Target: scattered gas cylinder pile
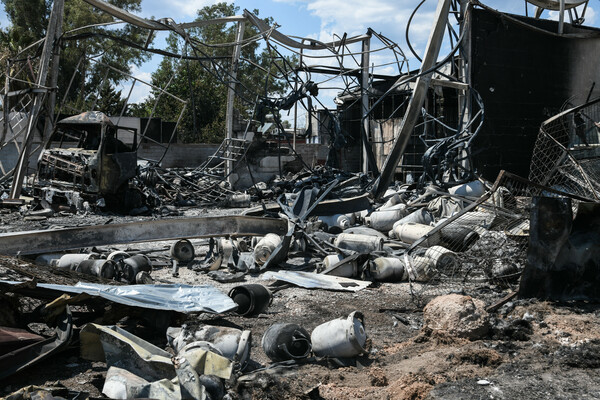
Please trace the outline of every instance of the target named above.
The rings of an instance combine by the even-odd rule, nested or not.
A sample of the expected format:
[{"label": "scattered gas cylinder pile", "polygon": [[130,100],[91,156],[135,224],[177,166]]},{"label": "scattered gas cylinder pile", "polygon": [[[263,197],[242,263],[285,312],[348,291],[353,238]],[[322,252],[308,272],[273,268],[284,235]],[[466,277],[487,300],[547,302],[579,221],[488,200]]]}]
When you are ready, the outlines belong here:
[{"label": "scattered gas cylinder pile", "polygon": [[[166,333],[167,351],[153,345],[116,326],[107,327],[89,323],[81,331],[81,355],[86,359],[106,362],[108,369],[102,391],[107,397],[115,399],[144,398],[175,399],[185,398],[204,399],[222,399],[227,392],[227,385],[243,374],[251,359],[252,331],[228,327],[197,324],[168,328]],[[362,314],[354,312],[345,317],[325,322],[315,328],[311,334],[298,324],[278,323],[270,326],[262,337],[261,344],[266,355],[274,362],[309,362],[321,358],[338,358],[343,361],[351,359],[365,353],[366,335]],[[101,347],[104,353],[96,350]]]},{"label": "scattered gas cylinder pile", "polygon": [[[340,197],[340,185],[351,195],[360,187],[360,176],[341,184],[336,178],[323,185],[300,186],[294,192],[286,192],[279,197],[277,206],[268,205],[245,210],[246,215],[278,216],[287,220],[289,229],[286,235],[269,234],[263,237],[228,237],[211,240],[209,250],[204,259],[190,262],[189,267],[222,281],[237,279],[245,273],[269,272],[266,276],[305,287],[345,289],[334,281],[349,280],[398,282],[402,281],[421,282],[462,281],[466,270],[473,277],[489,280],[505,279],[509,281],[517,279],[523,267],[528,227],[528,209],[519,206],[515,197],[507,189],[491,191],[492,186],[486,182],[477,180],[445,189],[430,185],[420,190],[414,185],[403,185],[389,189],[380,202],[374,203],[366,196]],[[345,290],[356,290],[355,285]]]},{"label": "scattered gas cylinder pile", "polygon": [[72,271],[105,279],[130,284],[145,284],[154,283],[150,275],[152,271],[153,263],[149,257],[143,254],[132,254],[122,251],[112,251],[106,255],[99,252],[56,254],[44,254],[36,257],[35,261],[36,265],[49,266],[58,270],[67,271]]},{"label": "scattered gas cylinder pile", "polygon": [[[465,283],[468,274],[490,284],[520,276],[529,226],[527,203],[504,187],[477,180],[447,188],[399,184],[390,188],[378,202],[371,199],[367,180],[362,176],[324,169],[317,175],[302,173],[273,183],[273,201],[245,209],[242,216],[155,220],[146,223],[171,223],[163,237],[154,224],[142,230],[142,221],[102,228],[118,239],[117,232],[139,232],[163,244],[151,250],[125,250],[114,247],[101,248],[87,242],[86,249],[75,253],[28,254],[37,266],[101,283],[58,284],[0,280],[1,293],[35,298],[45,311],[32,317],[56,333],[49,337],[37,335],[32,342],[16,343],[13,351],[0,356],[0,378],[11,376],[74,344],[79,346],[81,360],[106,363],[101,392],[110,398],[223,399],[239,381],[250,380],[255,372],[312,363],[349,367],[370,354],[364,315],[360,309],[335,319],[314,317],[319,324],[311,330],[299,323],[286,322],[285,316],[277,315],[260,340],[252,340],[252,329],[229,323],[210,324],[210,315],[244,319],[264,316],[272,305],[274,294],[295,287],[356,293],[378,282],[403,282],[450,292],[442,283]],[[123,316],[137,316],[163,335],[162,341],[151,343],[131,333],[122,322]],[[219,218],[229,232],[194,235],[187,225],[217,223],[213,218]],[[251,347],[260,345],[271,363],[266,366],[252,361]],[[180,284],[203,274],[217,282],[217,286]],[[248,198],[266,199],[257,184]],[[44,241],[46,231],[22,232],[23,239],[35,234]],[[196,228],[215,233],[215,229],[203,225]],[[149,241],[131,234],[133,242]],[[230,285],[253,278],[253,283]],[[266,286],[254,282],[262,280],[271,282]],[[226,294],[217,288],[228,284]],[[81,313],[81,306],[94,311]],[[113,243],[106,239],[97,245]]]},{"label": "scattered gas cylinder pile", "polygon": [[[356,358],[368,355],[368,343],[363,314],[357,311],[333,320],[325,319],[309,333],[304,327],[293,323],[278,322],[270,325],[259,341],[253,339],[251,330],[228,326],[211,325],[192,318],[192,313],[217,314],[233,313],[246,318],[258,317],[267,311],[273,300],[273,292],[261,284],[248,284],[233,287],[227,296],[211,286],[165,285],[118,285],[86,284],[66,285],[1,281],[0,286],[4,297],[6,293],[39,299],[56,298],[48,303],[42,302],[43,313],[33,313],[38,326],[54,328],[54,335],[47,338],[24,329],[0,327],[3,348],[0,357],[0,380],[10,377],[62,351],[78,348],[78,362],[104,363],[106,367],[100,392],[112,399],[147,398],[166,399],[222,399],[229,394],[237,381],[258,370],[252,358],[252,346],[260,345],[273,364],[266,368],[288,368],[294,364],[334,362],[338,365],[355,365]],[[162,344],[145,340],[116,323],[124,316],[135,319],[155,333],[163,332]],[[36,393],[51,398],[63,392],[51,388],[30,386],[13,393],[10,398],[34,398]],[[87,322],[94,313],[80,311],[91,305],[102,310],[101,317],[92,323]],[[88,398],[87,393],[70,391],[64,398]],[[176,326],[169,325],[178,319],[178,314],[187,322]],[[10,310],[9,306],[3,312],[3,317],[9,316]],[[114,309],[115,304],[123,308],[124,314]]]}]

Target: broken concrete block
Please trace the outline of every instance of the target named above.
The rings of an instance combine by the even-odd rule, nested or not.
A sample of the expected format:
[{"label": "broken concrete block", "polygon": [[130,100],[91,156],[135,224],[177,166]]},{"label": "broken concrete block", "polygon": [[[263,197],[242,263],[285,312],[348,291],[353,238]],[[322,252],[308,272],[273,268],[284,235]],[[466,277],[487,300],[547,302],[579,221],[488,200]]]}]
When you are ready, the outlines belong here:
[{"label": "broken concrete block", "polygon": [[489,316],[485,309],[485,305],[483,301],[467,296],[455,294],[451,294],[434,298],[423,310],[424,326],[435,331],[444,331],[454,336],[471,339],[479,339],[486,335],[489,329]]}]

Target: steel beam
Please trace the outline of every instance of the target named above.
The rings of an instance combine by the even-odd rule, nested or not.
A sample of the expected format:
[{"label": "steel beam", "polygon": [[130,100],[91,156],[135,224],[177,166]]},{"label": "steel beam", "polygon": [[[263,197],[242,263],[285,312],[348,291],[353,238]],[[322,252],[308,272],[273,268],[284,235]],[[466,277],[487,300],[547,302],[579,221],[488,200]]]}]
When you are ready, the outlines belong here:
[{"label": "steel beam", "polygon": [[565,6],[565,0],[560,0],[559,17],[559,23],[558,30],[558,34],[561,35],[563,34]]},{"label": "steel beam", "polygon": [[362,165],[362,172],[366,174],[369,172],[369,151],[373,152],[369,140],[369,121],[368,117],[369,101],[369,96],[368,92],[369,86],[369,75],[370,53],[370,36],[362,41],[361,68],[361,107],[362,127],[361,125],[362,133],[363,150]]},{"label": "steel beam", "polygon": [[439,0],[434,21],[434,25],[431,32],[420,69],[420,73],[424,74],[417,79],[415,86],[400,127],[400,131],[394,142],[393,146],[383,166],[381,173],[373,189],[374,198],[379,199],[384,194],[392,180],[397,166],[401,160],[402,156],[410,138],[424,102],[433,72],[425,73],[435,65],[441,47],[448,18],[450,4],[450,0]]},{"label": "steel beam", "polygon": [[202,238],[220,236],[261,236],[271,232],[283,236],[287,231],[287,221],[282,219],[264,218],[245,216],[223,216],[215,217],[177,218],[117,224],[100,225],[50,230],[30,231],[0,234],[0,253],[8,255],[24,255],[57,252],[95,246],[113,245],[166,240],[175,240],[187,238]]},{"label": "steel beam", "polygon": [[[27,170],[30,154],[30,150],[33,139],[35,127],[39,118],[45,92],[35,94],[32,108],[29,115],[28,126],[27,131],[14,173],[10,194],[10,199],[18,199],[21,193],[23,183]],[[36,88],[40,88],[46,86],[46,81],[53,50],[55,44],[55,40],[59,39],[62,33],[62,15],[64,11],[64,0],[55,0],[53,4],[44,45],[39,63],[39,69],[36,82]]]},{"label": "steel beam", "polygon": [[[230,69],[230,73],[227,98],[226,113],[226,131],[227,139],[233,139],[233,127],[234,105],[234,101],[236,88],[238,67],[241,49],[241,43],[244,36],[245,22],[240,20],[237,24],[236,43],[233,50],[231,67]],[[234,183],[231,175],[233,171],[234,164],[233,163],[232,155],[229,150],[226,156],[228,159],[225,166],[225,175],[229,183],[233,186]]]}]

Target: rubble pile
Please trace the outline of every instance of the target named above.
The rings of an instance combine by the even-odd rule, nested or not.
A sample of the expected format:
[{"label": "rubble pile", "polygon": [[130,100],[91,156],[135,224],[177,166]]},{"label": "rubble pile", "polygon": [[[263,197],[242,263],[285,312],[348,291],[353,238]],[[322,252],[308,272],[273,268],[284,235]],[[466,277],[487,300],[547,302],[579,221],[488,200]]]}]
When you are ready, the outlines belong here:
[{"label": "rubble pile", "polygon": [[[270,183],[276,201],[245,209],[243,218],[255,224],[269,218],[282,226],[279,232],[260,235],[257,224],[224,235],[212,234],[201,240],[178,239],[146,250],[109,246],[96,238],[99,232],[109,236],[137,231],[140,222],[78,228],[81,232],[92,231],[86,251],[75,253],[52,252],[41,255],[31,251],[30,261],[56,273],[73,273],[78,278],[102,279],[111,285],[81,282],[71,286],[47,283],[0,281],[4,296],[31,297],[42,301],[44,312],[38,318],[39,323],[54,327],[61,344],[33,358],[29,343],[22,349],[24,362],[6,371],[12,375],[65,347],[77,345],[81,359],[106,365],[100,392],[111,398],[155,397],[168,399],[193,398],[219,399],[236,391],[236,381],[244,382],[245,376],[265,368],[252,361],[252,349],[258,345],[273,367],[327,363],[354,366],[359,358],[372,357],[365,314],[359,310],[329,321],[315,317],[316,327],[278,319],[267,327],[261,339],[253,337],[254,329],[217,325],[190,319],[189,313],[236,315],[240,318],[254,318],[271,314],[272,303],[293,286],[358,294],[373,284],[408,282],[412,290],[407,298],[418,304],[438,293],[457,289],[475,291],[484,284],[494,288],[496,299],[515,283],[508,279],[498,286],[504,275],[519,274],[522,267],[504,263],[503,253],[486,255],[493,263],[473,265],[473,259],[512,239],[508,225],[526,227],[526,218],[505,206],[515,200],[507,187],[494,191],[489,183],[479,180],[446,189],[430,185],[423,187],[398,183],[389,189],[381,201],[373,202],[366,193],[367,178],[324,168],[313,174],[302,172]],[[485,338],[489,330],[480,299],[457,300],[455,313],[447,298],[439,297],[424,308],[423,329],[446,331],[460,337]],[[133,312],[125,313],[166,336],[166,341],[149,343],[123,327],[123,311],[133,308],[154,312],[154,317]],[[194,286],[153,283],[195,277],[215,285]],[[38,246],[59,247],[43,238],[44,230],[19,233],[37,239]],[[273,282],[268,286],[255,283],[232,285],[225,295],[217,287],[247,280]],[[109,310],[117,306],[120,312],[111,311],[99,319],[97,311],[75,315],[72,309]],[[516,245],[507,254],[514,264],[523,249]],[[153,232],[154,237],[168,239],[168,224],[163,232]],[[175,315],[188,315],[185,325],[169,324],[183,319]],[[4,234],[5,250],[15,234]],[[183,217],[180,223],[197,224],[196,219]],[[425,287],[435,288],[425,297]],[[477,307],[478,320],[470,308]],[[223,223],[235,218],[222,216]],[[144,235],[130,240],[144,241]]]},{"label": "rubble pile", "polygon": [[[196,399],[410,399],[470,397],[524,399],[539,391],[541,398],[597,398],[600,332],[596,302],[600,299],[600,153],[600,99],[592,100],[593,82],[584,102],[569,106],[541,124],[531,159],[508,153],[514,146],[481,143],[503,135],[484,123],[484,106],[491,104],[490,119],[500,126],[510,120],[510,134],[531,129],[531,116],[499,117],[496,107],[507,104],[501,82],[486,82],[491,61],[478,51],[490,40],[495,53],[504,51],[503,43],[536,35],[517,35],[533,18],[504,15],[476,2],[440,2],[420,70],[403,72],[409,61],[395,43],[369,29],[366,35],[325,43],[285,36],[252,13],[180,25],[167,18],[154,22],[99,0],[85,2],[140,29],[149,30],[147,50],[155,31],[166,30],[185,42],[185,60],[197,62],[227,86],[226,135],[213,154],[188,167],[166,167],[164,161],[180,123],[167,122],[170,136],[147,134],[152,117],[122,121],[127,103],[118,118],[97,110],[76,110],[78,115],[42,115],[57,108],[55,96],[43,97],[55,84],[8,92],[12,83],[28,84],[19,73],[35,75],[29,55],[8,63],[4,100],[13,98],[13,107],[4,106],[1,150],[7,147],[6,133],[10,131],[19,154],[10,172],[0,158],[0,373],[0,394],[8,399],[157,398],[167,400]],[[294,89],[278,99],[270,97],[266,78],[265,94],[258,94],[249,120],[233,122],[240,46],[265,39],[274,66]],[[214,46],[235,48],[227,74],[216,59],[198,58],[200,42],[185,30],[223,21],[239,23],[236,42]],[[320,83],[310,79],[313,73],[362,78],[359,86],[347,84],[336,100],[337,112],[313,109]],[[354,59],[360,68],[291,67],[269,40],[297,49],[301,60],[315,51],[340,59]],[[59,24],[63,1],[54,1],[48,36],[42,45],[45,56],[35,63],[43,83],[47,70],[60,71],[54,46],[62,44]],[[370,72],[369,54],[385,49],[394,52],[399,75],[387,76]],[[299,106],[305,106],[310,120],[304,132],[285,130],[279,113]],[[552,40],[599,39],[600,35],[573,26],[564,33],[561,17],[559,34],[546,32]],[[181,121],[187,101],[153,86],[153,114],[160,100],[179,104]],[[27,174],[33,136],[43,139],[34,174]],[[453,49],[445,58],[439,52],[447,30]],[[155,160],[142,157],[142,142],[161,155]],[[505,165],[529,171],[529,180],[503,169]],[[255,29],[255,37],[242,39],[245,22]],[[360,64],[348,46],[361,43]],[[311,154],[312,161],[302,159],[296,140]],[[384,48],[370,50],[371,36],[383,42]],[[327,131],[327,159],[318,153]],[[462,29],[455,33],[448,16],[454,16]],[[544,103],[527,98],[528,106]],[[28,68],[10,69],[26,61]],[[534,27],[540,37],[547,28]]]}]

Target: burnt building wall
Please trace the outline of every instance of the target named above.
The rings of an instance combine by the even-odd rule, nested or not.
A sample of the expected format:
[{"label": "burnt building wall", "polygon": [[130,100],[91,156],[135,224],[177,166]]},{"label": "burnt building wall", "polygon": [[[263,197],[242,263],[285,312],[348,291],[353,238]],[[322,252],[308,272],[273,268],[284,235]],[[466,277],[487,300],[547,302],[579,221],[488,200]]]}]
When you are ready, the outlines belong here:
[{"label": "burnt building wall", "polygon": [[493,180],[502,168],[522,176],[528,177],[531,156],[540,125],[546,119],[555,114],[566,104],[582,104],[593,86],[592,97],[600,95],[600,66],[597,62],[600,51],[600,31],[592,28],[565,26],[565,33],[593,36],[589,38],[576,38],[557,35],[558,22],[515,16],[510,16],[531,26],[512,21],[504,15],[485,10],[475,9],[472,14],[471,37],[471,85],[481,94],[485,109],[485,120],[482,130],[474,143],[475,167],[488,179]]}]

